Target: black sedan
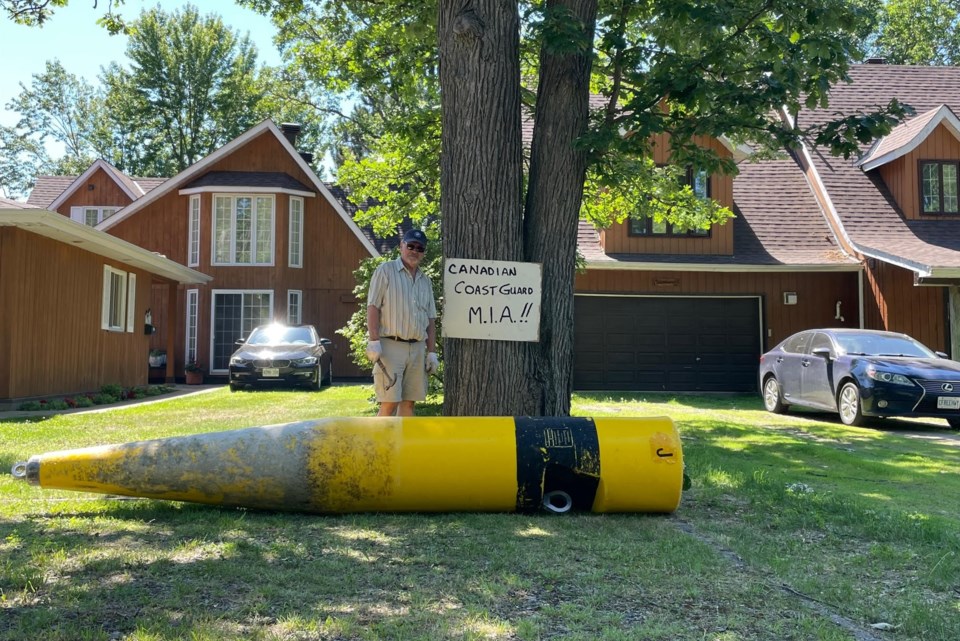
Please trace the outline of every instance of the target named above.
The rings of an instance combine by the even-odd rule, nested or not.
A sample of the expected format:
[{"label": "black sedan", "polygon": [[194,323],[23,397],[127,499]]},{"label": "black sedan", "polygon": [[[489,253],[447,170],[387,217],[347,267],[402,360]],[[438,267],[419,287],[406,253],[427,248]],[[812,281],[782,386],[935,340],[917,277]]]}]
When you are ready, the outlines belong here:
[{"label": "black sedan", "polygon": [[852,329],[819,329],[796,333],[760,357],[759,381],[765,409],[782,414],[791,404],[839,413],[842,422],[847,425],[862,425],[867,417],[932,417],[946,419],[952,428],[960,430],[960,363],[949,359],[945,353],[932,351],[908,335],[890,332]]},{"label": "black sedan", "polygon": [[332,383],[332,343],[329,339],[320,338],[313,325],[288,326],[279,324],[272,324],[256,327],[246,339],[237,340],[239,347],[229,359],[229,384],[232,392],[246,386],[274,386],[278,385],[303,386],[315,389]]}]

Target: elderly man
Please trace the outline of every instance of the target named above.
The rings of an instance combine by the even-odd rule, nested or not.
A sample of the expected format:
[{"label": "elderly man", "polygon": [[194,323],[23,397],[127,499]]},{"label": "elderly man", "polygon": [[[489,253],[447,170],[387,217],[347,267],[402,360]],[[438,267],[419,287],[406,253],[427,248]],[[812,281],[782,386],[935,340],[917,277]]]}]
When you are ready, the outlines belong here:
[{"label": "elderly man", "polygon": [[426,250],[427,238],[423,231],[414,228],[403,235],[400,258],[381,264],[375,272],[369,287],[367,312],[368,344],[366,354],[374,365],[373,372],[377,400],[380,404],[378,416],[413,416],[415,402],[426,399],[427,375],[436,372],[439,366],[435,343],[436,335],[435,319],[437,315],[431,280],[418,268]]}]

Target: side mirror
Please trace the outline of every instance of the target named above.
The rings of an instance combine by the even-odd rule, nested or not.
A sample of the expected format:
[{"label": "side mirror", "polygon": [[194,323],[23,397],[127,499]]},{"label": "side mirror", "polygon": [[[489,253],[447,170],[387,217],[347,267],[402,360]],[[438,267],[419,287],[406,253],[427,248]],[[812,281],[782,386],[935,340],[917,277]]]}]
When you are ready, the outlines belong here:
[{"label": "side mirror", "polygon": [[831,356],[831,352],[829,348],[821,347],[812,349],[810,354],[829,360]]},{"label": "side mirror", "polygon": [[237,345],[244,345],[245,343],[245,339],[243,338],[241,338],[235,341],[236,346]]},{"label": "side mirror", "polygon": [[940,351],[936,351],[935,354],[939,357],[945,359],[950,359],[950,356],[944,352]]},{"label": "side mirror", "polygon": [[322,346],[326,349],[332,349],[333,347],[333,343],[330,339],[326,338],[320,338],[319,344]]}]

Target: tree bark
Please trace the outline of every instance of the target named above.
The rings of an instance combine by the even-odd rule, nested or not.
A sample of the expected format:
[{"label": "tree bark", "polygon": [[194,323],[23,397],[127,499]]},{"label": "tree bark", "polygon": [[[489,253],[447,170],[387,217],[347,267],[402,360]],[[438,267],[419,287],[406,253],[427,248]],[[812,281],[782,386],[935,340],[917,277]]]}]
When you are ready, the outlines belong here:
[{"label": "tree bark", "polygon": [[589,113],[589,87],[597,6],[597,0],[549,0],[546,11],[566,13],[578,22],[582,31],[582,46],[574,52],[555,52],[547,38],[541,48],[539,78],[524,225],[526,261],[542,263],[543,289],[540,341],[531,354],[530,371],[540,390],[538,415],[569,416],[573,374],[574,290],[578,223],[589,152],[576,147],[575,142],[587,130]]},{"label": "tree bark", "polygon": [[[441,211],[444,236],[444,255],[448,258],[523,261],[522,218],[522,160],[519,47],[519,12],[516,0],[444,0],[439,3],[440,78],[442,122],[441,185]],[[446,338],[443,347],[446,361],[444,415],[518,415],[534,413],[526,387],[527,343]]]}]

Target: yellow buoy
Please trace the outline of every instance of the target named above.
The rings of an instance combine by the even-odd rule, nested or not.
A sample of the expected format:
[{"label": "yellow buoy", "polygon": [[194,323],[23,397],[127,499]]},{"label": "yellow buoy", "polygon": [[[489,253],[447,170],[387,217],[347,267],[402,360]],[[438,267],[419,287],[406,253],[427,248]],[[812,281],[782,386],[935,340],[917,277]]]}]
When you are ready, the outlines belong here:
[{"label": "yellow buoy", "polygon": [[678,508],[683,484],[683,454],[678,433],[670,418],[601,418],[417,417],[413,418],[334,418],[46,453],[14,465],[13,475],[39,487],[253,508],[324,513],[380,511],[516,511],[671,512]]}]

